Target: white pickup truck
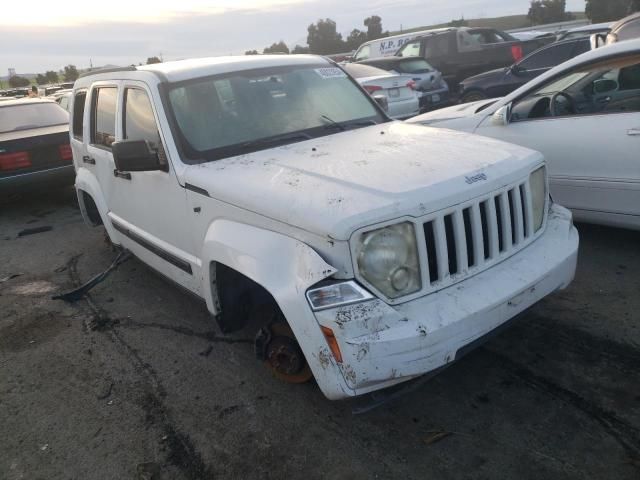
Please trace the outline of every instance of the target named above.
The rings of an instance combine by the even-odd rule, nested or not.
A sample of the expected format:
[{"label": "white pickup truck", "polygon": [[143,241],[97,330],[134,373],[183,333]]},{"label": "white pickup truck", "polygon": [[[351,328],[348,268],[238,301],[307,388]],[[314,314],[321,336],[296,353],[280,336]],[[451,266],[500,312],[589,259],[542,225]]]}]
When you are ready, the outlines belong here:
[{"label": "white pickup truck", "polygon": [[550,200],[543,156],[537,152],[495,140],[457,132],[414,126],[390,120],[376,102],[343,70],[324,58],[304,55],[261,56],[189,60],[93,73],[76,81],[71,102],[70,132],[79,202],[86,221],[93,226],[103,224],[112,242],[134,253],[142,261],[202,299],[224,333],[255,326],[257,354],[277,377],[294,383],[314,379],[329,399],[352,397],[412,379],[453,362],[491,332],[553,291],[566,287],[574,277],[579,239],[570,212]]}]

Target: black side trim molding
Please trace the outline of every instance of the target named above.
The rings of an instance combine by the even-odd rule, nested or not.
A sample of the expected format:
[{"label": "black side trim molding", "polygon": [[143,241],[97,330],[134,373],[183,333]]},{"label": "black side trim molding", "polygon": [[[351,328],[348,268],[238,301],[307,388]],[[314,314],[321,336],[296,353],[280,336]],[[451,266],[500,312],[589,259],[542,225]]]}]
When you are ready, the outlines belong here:
[{"label": "black side trim molding", "polygon": [[134,232],[130,231],[129,229],[112,219],[111,222],[114,228],[118,231],[154,254],[173,265],[191,275],[193,274],[191,264],[181,259],[161,248],[151,243]]},{"label": "black side trim molding", "polygon": [[193,185],[189,183],[185,183],[185,188],[194,192],[198,193],[207,197],[210,197],[208,191],[200,187]]}]

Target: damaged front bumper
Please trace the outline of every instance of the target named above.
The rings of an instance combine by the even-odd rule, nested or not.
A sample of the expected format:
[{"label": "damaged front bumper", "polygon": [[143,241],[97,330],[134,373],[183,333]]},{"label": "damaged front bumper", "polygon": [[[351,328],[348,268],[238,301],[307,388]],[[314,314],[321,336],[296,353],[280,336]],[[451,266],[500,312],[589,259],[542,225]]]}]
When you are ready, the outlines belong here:
[{"label": "damaged front bumper", "polygon": [[333,356],[326,355],[323,361],[330,362],[342,372],[347,388],[326,396],[336,398],[360,395],[403,382],[440,368],[455,360],[471,344],[486,335],[557,289],[565,288],[573,279],[576,266],[579,239],[568,210],[553,204],[545,233],[533,243],[512,257],[493,267],[466,280],[440,291],[398,306],[391,306],[378,299],[347,306],[315,312],[316,319],[321,326],[330,328],[334,333],[342,355],[342,362],[338,363]]}]

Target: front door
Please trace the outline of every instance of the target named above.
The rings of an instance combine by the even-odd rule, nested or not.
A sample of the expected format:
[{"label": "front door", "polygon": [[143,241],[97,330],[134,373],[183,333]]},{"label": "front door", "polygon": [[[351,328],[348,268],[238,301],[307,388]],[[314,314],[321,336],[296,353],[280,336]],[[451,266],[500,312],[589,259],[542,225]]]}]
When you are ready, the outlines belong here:
[{"label": "front door", "polygon": [[633,224],[640,220],[640,107],[640,57],[636,55],[606,63],[599,63],[590,67],[581,67],[536,89],[513,103],[511,122],[505,126],[493,125],[490,118],[485,119],[477,129],[477,133],[528,147],[542,152],[547,160],[552,197],[559,203],[574,210],[578,218],[614,224],[620,221],[606,222],[607,215],[625,217]]},{"label": "front door", "polygon": [[[194,255],[194,247],[189,227],[189,218],[186,214],[186,193],[179,183],[173,165],[167,157],[157,118],[157,111],[153,108],[151,92],[145,83],[133,81],[122,81],[114,88],[98,86],[92,106],[92,138],[95,143],[93,155],[100,153],[101,157],[95,161],[105,164],[101,185],[108,185],[108,196],[109,218],[120,237],[121,243],[159,272],[194,292],[199,293],[199,261]],[[167,166],[165,171],[122,172],[117,170],[111,151],[111,144],[115,141],[146,140]]]}]

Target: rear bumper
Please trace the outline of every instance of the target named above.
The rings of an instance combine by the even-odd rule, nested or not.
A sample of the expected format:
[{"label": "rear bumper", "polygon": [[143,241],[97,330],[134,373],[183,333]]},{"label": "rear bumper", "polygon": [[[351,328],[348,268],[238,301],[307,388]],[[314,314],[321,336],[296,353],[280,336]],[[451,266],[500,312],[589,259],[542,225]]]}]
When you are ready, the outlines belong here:
[{"label": "rear bumper", "polygon": [[59,187],[69,185],[73,185],[75,177],[75,171],[73,165],[62,165],[64,166],[55,167],[37,171],[15,175],[8,177],[0,178],[0,192],[5,193],[15,193],[15,192],[44,187]]},{"label": "rear bumper", "polygon": [[579,241],[577,230],[573,227],[570,211],[553,205],[545,233],[533,243],[517,254],[488,270],[443,290],[395,307],[378,300],[317,312],[316,318],[320,325],[331,328],[336,336],[343,358],[340,368],[351,393],[343,392],[343,396],[356,396],[403,382],[445,366],[467,351],[469,345],[496,329],[555,290],[564,288],[574,279]]},{"label": "rear bumper", "polygon": [[420,112],[418,99],[417,97],[413,97],[408,99],[391,102],[388,103],[388,115],[392,118],[400,120],[408,118],[419,114]]},{"label": "rear bumper", "polygon": [[439,91],[435,91],[421,92],[419,99],[420,114],[422,113],[436,109],[445,107],[451,105],[451,101],[448,89],[443,89]]}]

